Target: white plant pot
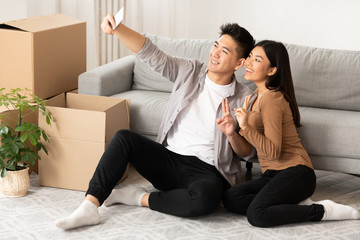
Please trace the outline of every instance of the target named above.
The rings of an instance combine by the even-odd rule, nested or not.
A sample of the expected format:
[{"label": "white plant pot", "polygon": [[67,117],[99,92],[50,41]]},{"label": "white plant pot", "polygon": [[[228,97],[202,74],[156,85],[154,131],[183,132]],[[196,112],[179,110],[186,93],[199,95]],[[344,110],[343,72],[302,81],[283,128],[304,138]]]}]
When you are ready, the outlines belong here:
[{"label": "white plant pot", "polygon": [[7,171],[7,176],[6,174],[5,178],[0,178],[0,183],[1,187],[0,188],[2,194],[7,197],[22,197],[26,195],[30,186],[29,168],[24,169],[16,171]]}]

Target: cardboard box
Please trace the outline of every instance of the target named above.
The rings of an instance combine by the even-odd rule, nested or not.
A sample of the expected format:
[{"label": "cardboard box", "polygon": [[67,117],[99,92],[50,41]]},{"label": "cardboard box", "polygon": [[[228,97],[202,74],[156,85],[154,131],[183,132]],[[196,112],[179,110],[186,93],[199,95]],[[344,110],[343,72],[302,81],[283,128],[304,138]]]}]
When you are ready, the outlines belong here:
[{"label": "cardboard box", "polygon": [[78,75],[86,70],[86,22],[60,14],[44,16],[12,21],[0,24],[0,86],[6,88],[7,90],[15,88],[27,88],[32,90],[34,94],[44,99],[78,88]]},{"label": "cardboard box", "polygon": [[[0,124],[4,123],[9,124],[14,130],[18,121],[18,111],[13,109],[9,106],[9,110],[8,108],[4,106],[0,106],[0,115],[4,116],[0,119]],[[29,109],[23,113],[23,122],[27,122],[38,125],[38,111],[33,112]],[[29,175],[33,171],[37,173],[38,173],[38,162],[39,161],[35,160],[35,164],[29,169]],[[28,146],[33,147],[29,142]],[[0,141],[0,145],[1,147],[1,143]]]},{"label": "cardboard box", "polygon": [[49,154],[39,152],[42,159],[39,163],[39,184],[46,186],[77,190],[86,191],[90,180],[103,153],[116,132],[121,129],[129,129],[129,102],[125,99],[69,93],[61,94],[47,101],[47,109],[52,114],[53,118],[52,126],[48,126],[44,119],[39,118],[39,126],[43,128],[50,137],[50,143],[44,142]]}]

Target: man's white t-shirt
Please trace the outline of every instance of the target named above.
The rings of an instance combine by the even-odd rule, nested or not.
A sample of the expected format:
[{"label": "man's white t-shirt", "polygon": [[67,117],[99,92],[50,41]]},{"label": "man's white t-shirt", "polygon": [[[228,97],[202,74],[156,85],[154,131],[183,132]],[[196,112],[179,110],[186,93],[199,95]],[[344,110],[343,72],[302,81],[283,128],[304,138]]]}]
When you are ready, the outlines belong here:
[{"label": "man's white t-shirt", "polygon": [[173,126],[170,130],[167,137],[168,149],[182,155],[195,156],[209,164],[214,165],[214,134],[216,122],[216,112],[218,107],[222,100],[230,96],[230,92],[234,92],[235,82],[227,85],[219,85],[210,80],[206,74],[206,76],[204,88],[197,98],[192,101],[189,105],[180,112]]}]

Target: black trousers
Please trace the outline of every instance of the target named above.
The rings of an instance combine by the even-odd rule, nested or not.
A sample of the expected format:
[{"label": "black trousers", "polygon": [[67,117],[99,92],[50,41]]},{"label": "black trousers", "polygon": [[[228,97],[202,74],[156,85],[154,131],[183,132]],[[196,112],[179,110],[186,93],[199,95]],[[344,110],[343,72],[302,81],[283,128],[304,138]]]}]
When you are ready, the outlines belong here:
[{"label": "black trousers", "polygon": [[88,190],[86,194],[90,194],[96,197],[99,201],[101,205],[110,194],[115,185],[123,175],[126,169],[128,163],[131,163],[138,172],[150,182],[160,191],[150,193],[149,200],[149,205],[150,209],[177,216],[188,217],[198,216],[208,214],[216,210],[222,199],[224,188],[227,183],[214,166],[208,164],[193,156],[183,156],[170,151],[160,144],[129,130],[121,130],[116,133],[114,137],[101,158],[90,182]]},{"label": "black trousers", "polygon": [[268,227],[292,223],[297,223],[309,221],[320,221],[324,213],[324,208],[322,205],[314,204],[310,206],[298,205],[297,204],[309,197],[314,193],[316,184],[316,176],[313,169],[303,165],[299,165],[280,171],[268,170],[258,179],[240,184],[230,188],[225,192],[223,202],[226,209],[231,212],[247,216],[249,223],[255,226],[262,227]]}]

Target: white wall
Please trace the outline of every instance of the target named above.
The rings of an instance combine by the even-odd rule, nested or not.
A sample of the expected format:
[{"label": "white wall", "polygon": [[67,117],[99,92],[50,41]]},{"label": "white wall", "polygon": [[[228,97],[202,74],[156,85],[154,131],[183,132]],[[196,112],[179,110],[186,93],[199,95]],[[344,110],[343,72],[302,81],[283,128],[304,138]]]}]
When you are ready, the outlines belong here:
[{"label": "white wall", "polygon": [[26,0],[0,0],[0,23],[16,19],[20,19],[26,17],[27,15],[27,7]]},{"label": "white wall", "polygon": [[[125,24],[140,32],[147,32],[175,38],[206,38],[217,39],[220,25],[226,22],[236,22],[250,31],[257,40],[266,39],[272,39],[290,43],[318,47],[354,50],[360,51],[360,13],[360,0],[217,0],[126,0],[126,11]],[[87,62],[88,70],[103,62],[103,55],[109,56],[109,48],[102,48],[101,41],[111,41],[109,37],[104,38],[99,32],[100,27],[97,22],[101,16],[95,17],[96,13],[101,15],[110,8],[94,10],[99,4],[99,0],[0,0],[0,22],[35,16],[57,13],[61,13],[87,21]],[[112,51],[120,51],[122,56],[129,54],[121,44],[119,49],[111,47]],[[110,61],[110,57],[104,61]],[[119,9],[114,9],[114,13]]]},{"label": "white wall", "polygon": [[[142,22],[132,25],[136,29],[140,28],[145,32],[181,38],[216,38],[220,25],[226,22],[236,22],[250,31],[256,39],[260,40],[266,38],[291,43],[318,47],[355,50],[360,50],[360,0],[354,0],[239,0],[143,0],[133,1],[129,0],[128,6],[133,6],[130,14],[134,15],[139,14],[138,18]],[[137,7],[140,1],[143,5],[142,9]],[[129,21],[130,26],[135,21]]]}]

